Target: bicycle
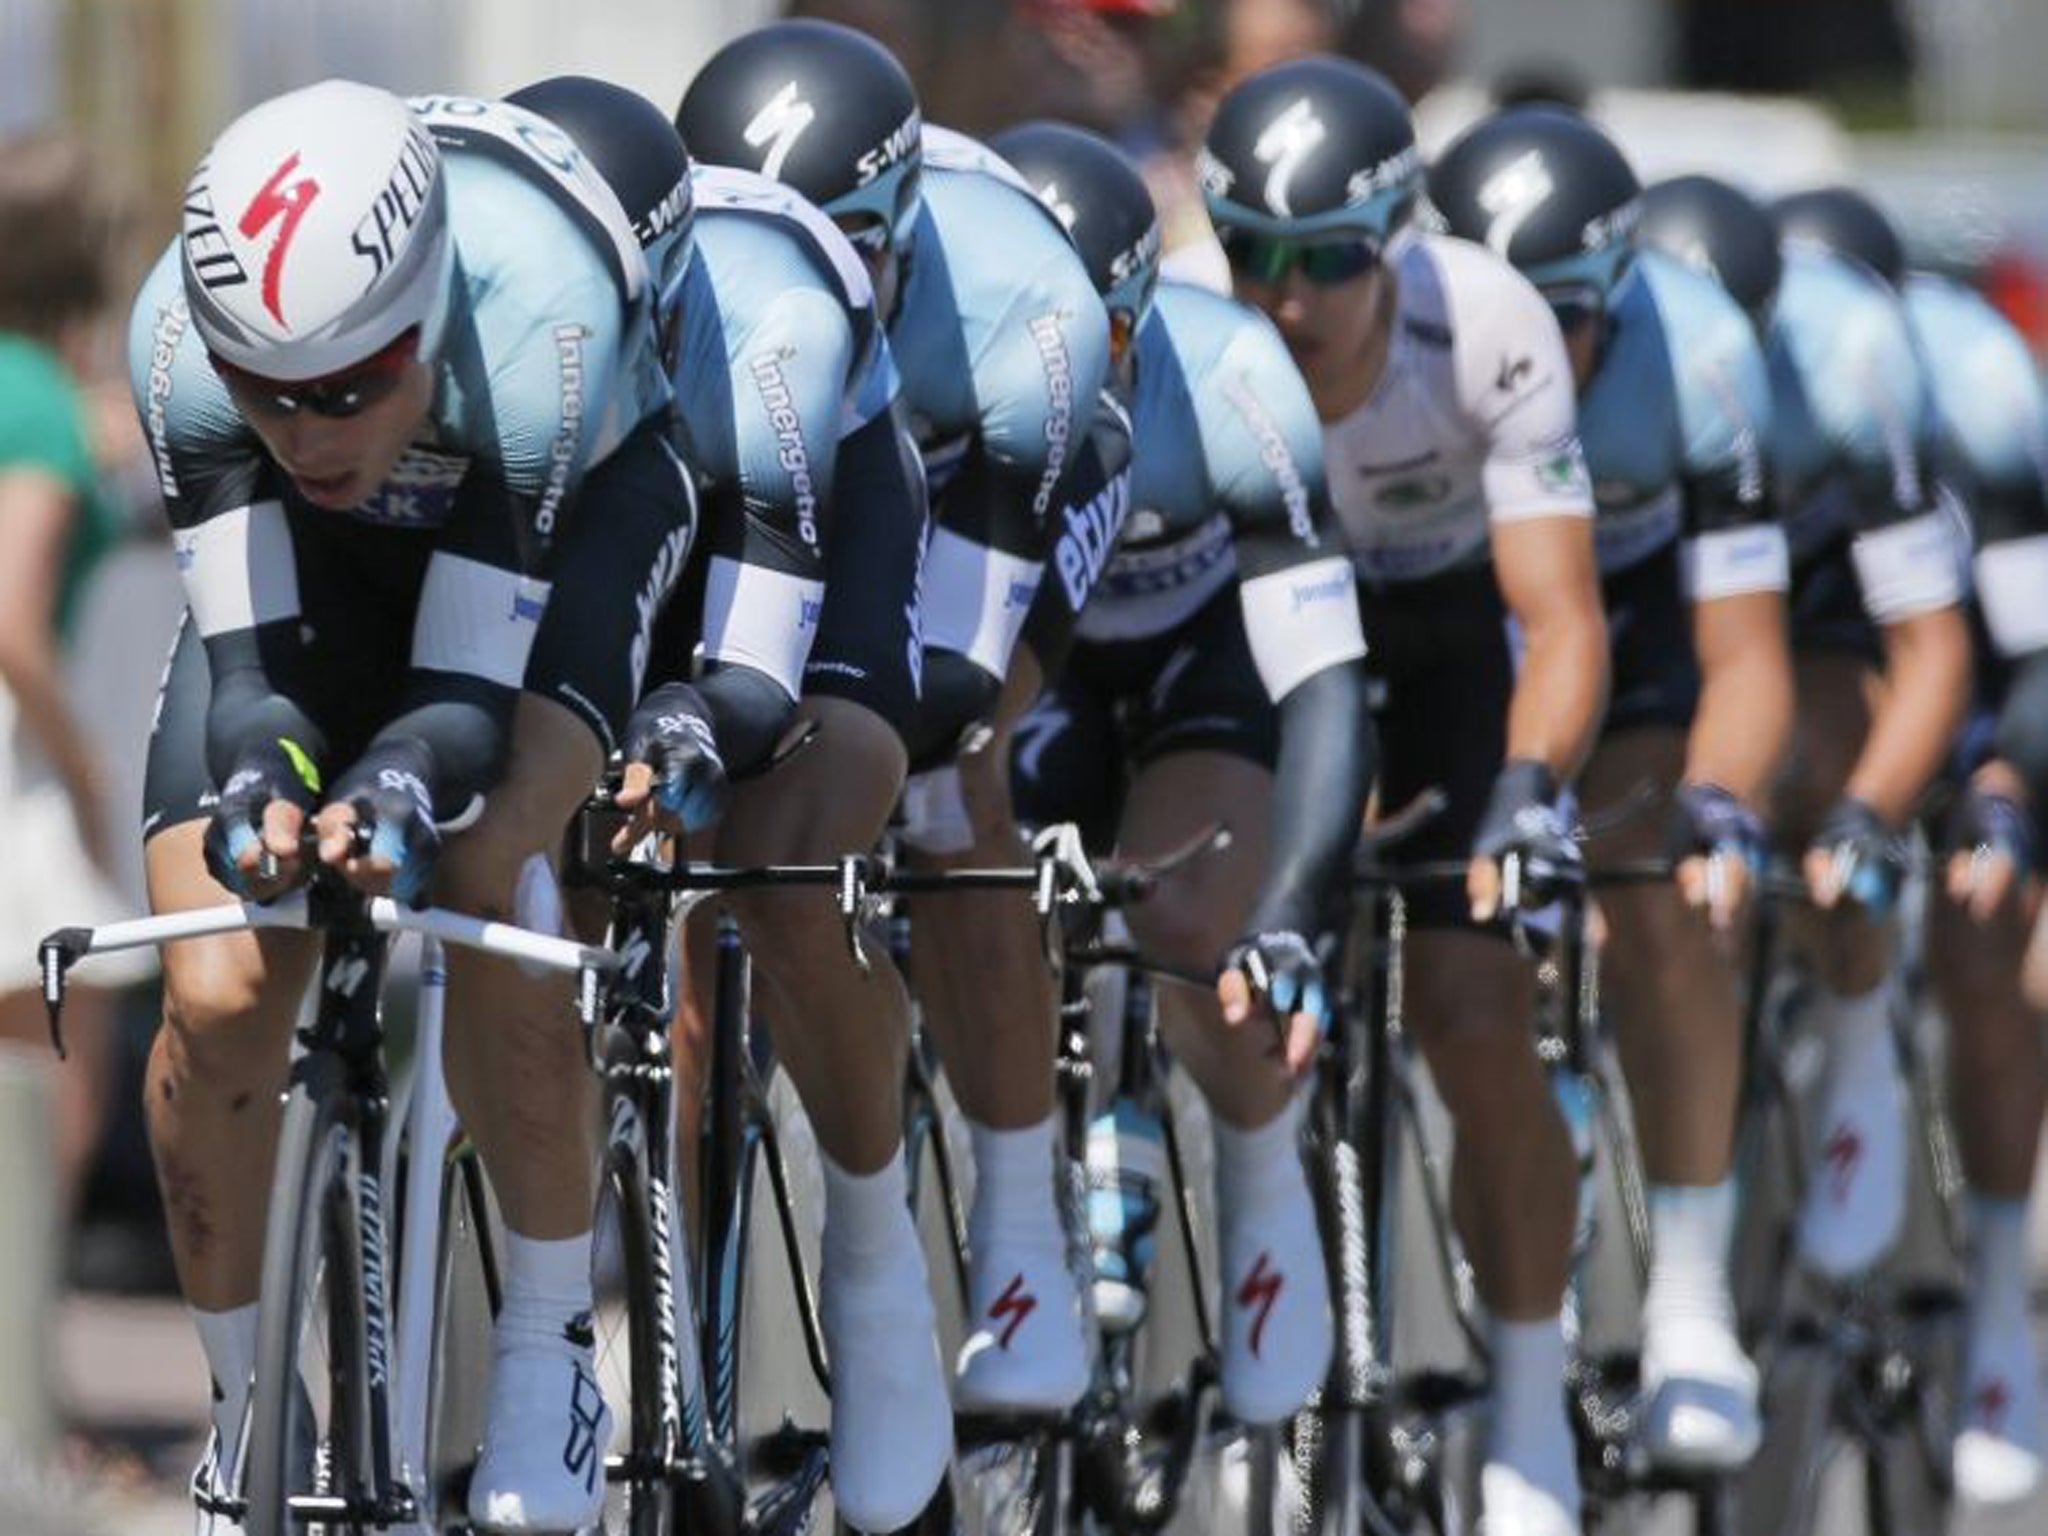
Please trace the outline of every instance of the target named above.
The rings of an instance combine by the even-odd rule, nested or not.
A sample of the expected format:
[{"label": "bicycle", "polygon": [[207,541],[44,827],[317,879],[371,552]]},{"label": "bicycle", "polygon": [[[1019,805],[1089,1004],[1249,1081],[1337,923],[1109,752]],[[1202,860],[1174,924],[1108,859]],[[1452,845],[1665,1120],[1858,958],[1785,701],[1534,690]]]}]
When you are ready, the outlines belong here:
[{"label": "bicycle", "polygon": [[1796,871],[1778,870],[1766,883],[1745,1024],[1745,1066],[1736,1168],[1743,1195],[1733,1272],[1745,1341],[1764,1372],[1765,1411],[1773,1432],[1741,1482],[1738,1507],[1743,1532],[1772,1536],[1816,1530],[1837,1458],[1854,1450],[1862,1461],[1859,1495],[1874,1536],[1905,1536],[1944,1529],[1953,1492],[1949,1471],[1949,1437],[1957,1418],[1963,1309],[1960,1163],[1942,1108],[1937,1060],[1921,1034],[1923,993],[1910,963],[1893,1012],[1894,1039],[1908,1093],[1909,1156],[1906,1218],[1898,1243],[1868,1273],[1842,1282],[1811,1276],[1798,1265],[1795,1223],[1804,1197],[1809,1131],[1802,1097],[1815,1060],[1795,1028],[1807,994],[1806,978],[1781,963],[1784,911],[1810,900]]},{"label": "bicycle", "polygon": [[[433,908],[418,910],[363,895],[321,869],[305,888],[269,904],[239,903],[50,934],[40,947],[44,992],[58,1049],[66,979],[73,966],[95,953],[265,928],[316,931],[324,935],[314,1004],[296,1034],[264,1234],[255,1372],[239,1462],[240,1486],[213,1511],[244,1522],[251,1536],[280,1536],[312,1523],[334,1533],[437,1523],[462,1501],[461,1477],[476,1447],[462,1432],[457,1386],[480,1375],[443,1366],[458,1337],[463,1253],[481,1268],[468,1292],[495,1304],[496,1278],[482,1239],[489,1217],[480,1173],[458,1140],[438,1069],[442,987],[439,946],[452,943],[579,978],[579,1000],[589,1023],[601,978],[617,965],[611,953],[560,938]],[[393,1116],[381,1004],[390,936],[398,931],[423,937],[422,1070],[402,1117]],[[399,1231],[387,1227],[390,1189],[398,1190]]]},{"label": "bicycle", "polygon": [[[1126,943],[1104,938],[1105,919],[1229,838],[1220,826],[1153,861],[1090,863],[1074,828],[1058,825],[1039,834],[1039,867],[1059,870],[1060,905],[1040,901],[1048,961],[1060,968],[1055,1084],[1062,1159],[1060,1210],[1090,1349],[1090,1382],[1080,1401],[1065,1414],[979,1414],[960,1419],[962,1491],[956,1498],[963,1530],[1047,1535],[1082,1530],[1145,1533],[1161,1530],[1179,1514],[1190,1467],[1212,1419],[1218,1376],[1216,1338],[1207,1303],[1211,1277],[1178,1117],[1168,1100],[1167,1063],[1152,1014],[1149,977],[1162,976],[1203,986],[1210,983],[1155,964]],[[1096,1173],[1089,1164],[1089,1140],[1103,1065],[1097,1028],[1114,1038],[1117,1072],[1113,1101],[1139,1108],[1160,1125],[1186,1317],[1161,1321],[1153,1306],[1113,1328],[1105,1325],[1092,1302],[1089,1203]],[[1114,1020],[1099,1020],[1086,988],[1090,973],[1109,966],[1125,972],[1126,990]],[[953,1222],[939,1264],[955,1278],[964,1311],[969,1254],[963,1221]],[[906,944],[908,924],[898,924],[891,937]]]}]

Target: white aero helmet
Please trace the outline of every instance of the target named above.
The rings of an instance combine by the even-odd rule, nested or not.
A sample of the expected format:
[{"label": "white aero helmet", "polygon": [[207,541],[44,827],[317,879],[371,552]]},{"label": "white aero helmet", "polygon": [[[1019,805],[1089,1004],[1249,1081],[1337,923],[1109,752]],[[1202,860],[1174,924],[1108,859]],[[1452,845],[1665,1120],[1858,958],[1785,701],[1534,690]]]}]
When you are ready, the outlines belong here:
[{"label": "white aero helmet", "polygon": [[422,355],[434,354],[445,315],[452,260],[441,155],[429,130],[401,99],[380,89],[344,80],[330,80],[272,98],[232,122],[197,165],[185,194],[180,245],[184,291],[194,321],[209,352],[246,372],[281,381],[305,382],[348,369],[418,327]]}]

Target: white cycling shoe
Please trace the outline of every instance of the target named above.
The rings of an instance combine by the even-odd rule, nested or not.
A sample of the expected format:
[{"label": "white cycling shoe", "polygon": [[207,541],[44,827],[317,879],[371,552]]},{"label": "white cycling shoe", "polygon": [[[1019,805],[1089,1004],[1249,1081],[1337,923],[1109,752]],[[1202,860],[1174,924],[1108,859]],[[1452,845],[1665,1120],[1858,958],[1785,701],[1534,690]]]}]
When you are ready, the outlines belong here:
[{"label": "white cycling shoe", "polygon": [[970,1290],[974,1307],[973,1328],[961,1349],[954,1391],[955,1406],[969,1412],[1063,1412],[1077,1403],[1088,1385],[1088,1361],[1079,1290],[1066,1259],[1065,1234],[1057,1225],[1031,1242],[994,1240],[975,1244]]},{"label": "white cycling shoe", "polygon": [[2033,1496],[2043,1483],[2040,1384],[2031,1339],[2023,1316],[2012,1326],[1973,1342],[1961,1424],[1953,1447],[1953,1475],[1958,1496],[1964,1503],[1990,1508],[2019,1504]]},{"label": "white cycling shoe", "polygon": [[579,1340],[565,1339],[559,1343],[520,1343],[499,1351],[494,1358],[487,1402],[483,1450],[471,1484],[467,1509],[474,1529],[502,1536],[572,1536],[602,1522],[605,1492],[605,1459],[611,1440],[612,1418],[591,1368],[591,1348]]},{"label": "white cycling shoe", "polygon": [[850,1525],[863,1532],[891,1532],[914,1521],[931,1501],[945,1475],[953,1451],[952,1408],[936,1335],[936,1322],[921,1250],[906,1208],[885,1255],[867,1255],[858,1265],[835,1263],[829,1238],[820,1285],[820,1314],[832,1371],[830,1450],[831,1479],[839,1514]]},{"label": "white cycling shoe", "polygon": [[1223,1353],[1221,1366],[1223,1406],[1240,1424],[1276,1424],[1296,1413],[1328,1376],[1334,1339],[1327,1278],[1315,1209],[1298,1159],[1289,1159],[1286,1176],[1274,1180],[1253,1200],[1240,1191],[1220,1198]]},{"label": "white cycling shoe", "polygon": [[1799,1248],[1809,1267],[1831,1279],[1847,1279],[1869,1270],[1895,1243],[1904,1219],[1907,1173],[1905,1092],[1888,1039],[1880,1053],[1840,1070],[1831,1062],[1817,1121],[1822,1133],[1811,1151],[1806,1194],[1799,1222]]},{"label": "white cycling shoe", "polygon": [[1489,1460],[1481,1470],[1481,1530],[1485,1536],[1581,1536],[1582,1527],[1577,1506],[1505,1462]]},{"label": "white cycling shoe", "polygon": [[189,1491],[195,1510],[195,1536],[244,1536],[245,1528],[239,1516],[240,1505],[235,1490],[235,1478],[232,1468],[223,1465],[222,1438],[217,1430],[210,1433],[201,1459],[191,1477]]},{"label": "white cycling shoe", "polygon": [[1681,1322],[1647,1326],[1643,1354],[1643,1445],[1653,1465],[1665,1470],[1684,1472],[1720,1472],[1736,1470],[1751,1461],[1761,1442],[1758,1374],[1725,1321],[1694,1316]]}]

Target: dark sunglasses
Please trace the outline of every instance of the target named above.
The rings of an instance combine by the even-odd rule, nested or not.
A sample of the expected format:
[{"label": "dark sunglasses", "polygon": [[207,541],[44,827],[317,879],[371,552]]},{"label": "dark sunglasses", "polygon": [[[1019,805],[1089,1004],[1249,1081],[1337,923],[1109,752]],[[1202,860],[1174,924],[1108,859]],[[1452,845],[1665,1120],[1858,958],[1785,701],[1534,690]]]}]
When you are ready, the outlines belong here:
[{"label": "dark sunglasses", "polygon": [[1331,286],[1347,282],[1375,269],[1381,262],[1381,245],[1376,241],[1357,237],[1304,242],[1270,237],[1226,227],[1218,235],[1234,273],[1262,284],[1281,284],[1297,266],[1307,281],[1318,286]]},{"label": "dark sunglasses", "polygon": [[273,417],[293,416],[302,412],[333,419],[351,418],[387,400],[402,385],[407,369],[418,355],[419,329],[413,326],[361,363],[326,377],[309,381],[278,381],[253,373],[216,355],[209,355],[213,367],[242,408]]},{"label": "dark sunglasses", "polygon": [[1560,330],[1568,333],[1580,326],[1603,318],[1607,309],[1606,295],[1589,284],[1572,284],[1539,290],[1558,323]]}]

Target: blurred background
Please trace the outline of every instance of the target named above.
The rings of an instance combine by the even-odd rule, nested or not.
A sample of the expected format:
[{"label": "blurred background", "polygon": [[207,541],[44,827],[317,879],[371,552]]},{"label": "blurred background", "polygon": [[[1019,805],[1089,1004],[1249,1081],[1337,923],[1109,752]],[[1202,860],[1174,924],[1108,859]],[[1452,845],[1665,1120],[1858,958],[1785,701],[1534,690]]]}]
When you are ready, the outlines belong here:
[{"label": "blurred background", "polygon": [[[88,462],[61,483],[99,558],[46,636],[93,756],[77,818],[113,829],[96,860],[117,904],[140,905],[135,819],[152,696],[179,600],[126,388],[123,342],[128,296],[172,232],[184,177],[205,142],[241,109],[280,90],[339,73],[395,88],[497,94],[544,75],[573,71],[615,78],[671,108],[698,62],[730,36],[787,10],[852,22],[888,41],[916,76],[930,118],[977,133],[1048,113],[1108,131],[1142,159],[1168,213],[1169,244],[1204,233],[1186,164],[1217,95],[1243,72],[1304,49],[1340,49],[1385,70],[1416,102],[1426,150],[1441,144],[1505,91],[1577,99],[1618,134],[1644,178],[1704,169],[1770,193],[1830,178],[1859,180],[1895,215],[1918,260],[1979,281],[2048,358],[2048,13],[2043,0],[796,0],[350,0],[0,0],[0,223],[11,246],[37,231],[72,229],[100,270],[95,294],[64,311],[63,334],[36,338],[61,357]],[[143,976],[108,990],[105,1020],[59,1079],[47,1046],[24,1040],[0,1074],[0,1428],[0,1533],[190,1530],[177,1496],[196,1447],[204,1376],[182,1311],[174,1304],[134,1088],[155,1017],[152,982]],[[0,261],[0,340],[48,304]],[[15,1007],[12,1034],[33,1035],[41,1012]],[[0,877],[36,889],[49,871],[16,867]],[[0,373],[0,425],[18,407]],[[0,457],[0,486],[23,457]]]}]

